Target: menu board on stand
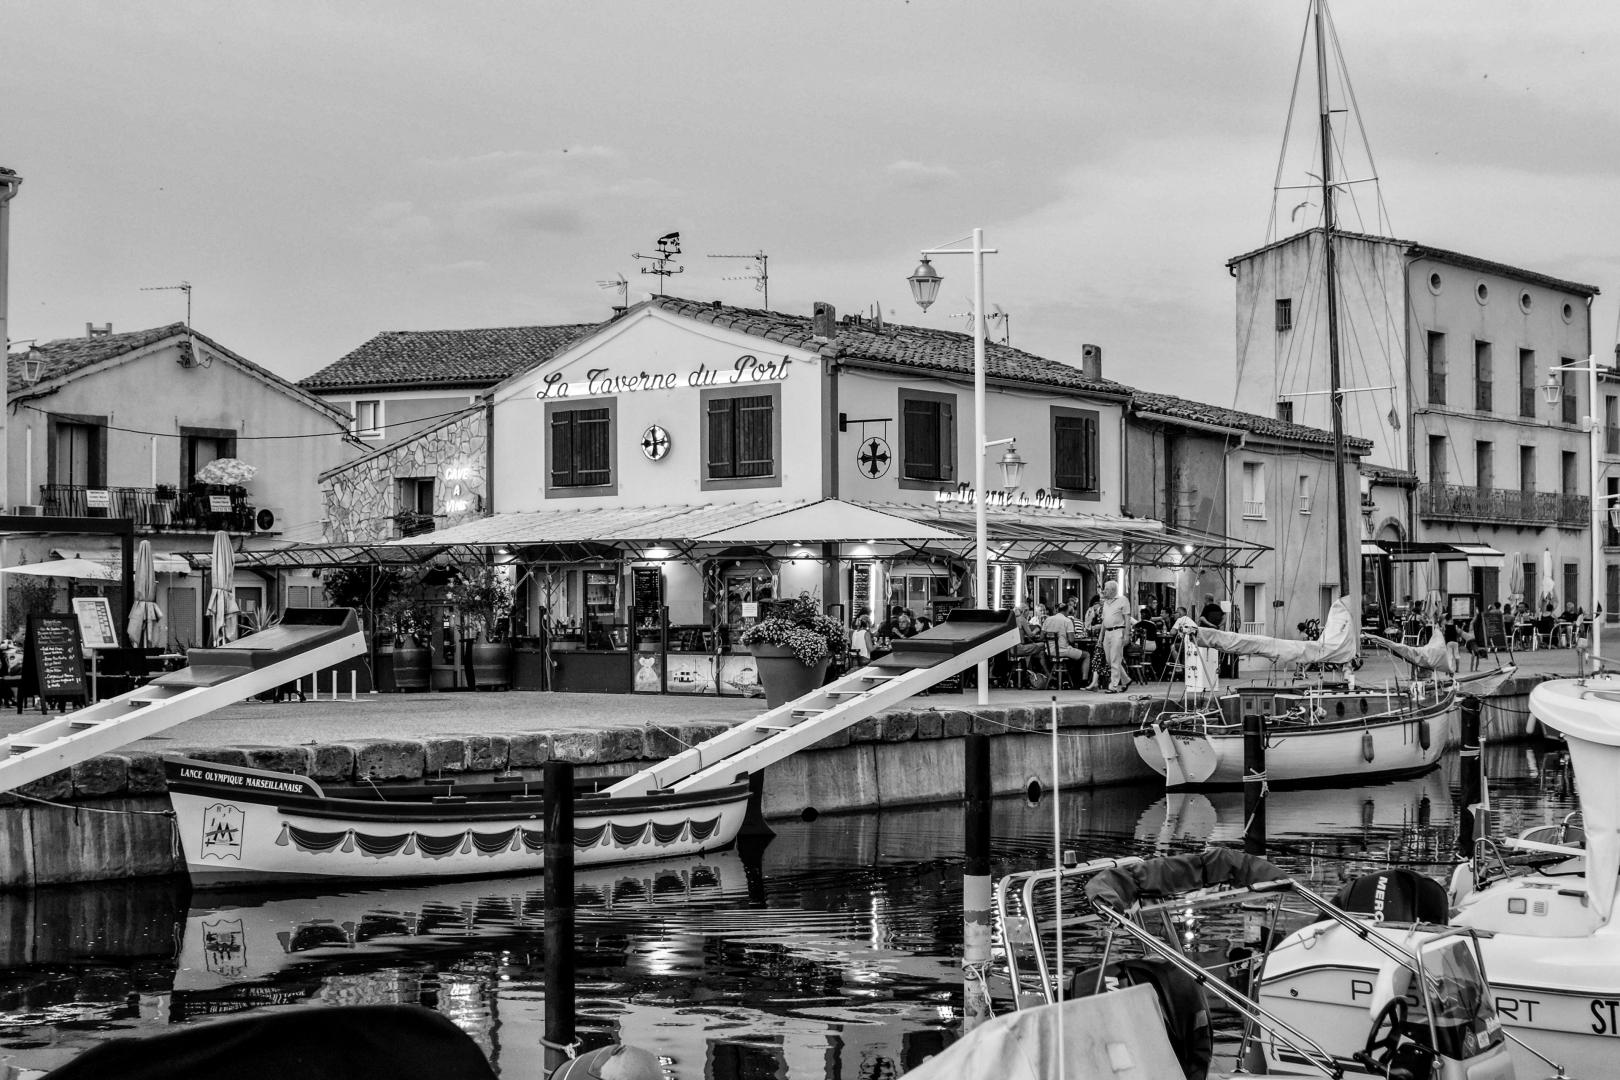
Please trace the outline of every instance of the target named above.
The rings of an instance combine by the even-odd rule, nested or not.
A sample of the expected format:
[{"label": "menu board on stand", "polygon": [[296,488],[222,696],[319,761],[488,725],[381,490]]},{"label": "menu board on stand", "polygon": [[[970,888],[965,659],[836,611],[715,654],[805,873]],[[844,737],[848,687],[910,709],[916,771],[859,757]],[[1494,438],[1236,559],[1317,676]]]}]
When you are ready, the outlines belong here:
[{"label": "menu board on stand", "polygon": [[868,563],[855,563],[851,569],[851,615],[872,614],[871,601],[872,566]]},{"label": "menu board on stand", "polygon": [[83,648],[77,617],[68,615],[49,614],[28,616],[24,650],[24,657],[17,700],[19,714],[24,710],[24,703],[31,697],[38,696],[42,714],[52,701],[62,704],[70,700],[83,700],[86,696]]}]

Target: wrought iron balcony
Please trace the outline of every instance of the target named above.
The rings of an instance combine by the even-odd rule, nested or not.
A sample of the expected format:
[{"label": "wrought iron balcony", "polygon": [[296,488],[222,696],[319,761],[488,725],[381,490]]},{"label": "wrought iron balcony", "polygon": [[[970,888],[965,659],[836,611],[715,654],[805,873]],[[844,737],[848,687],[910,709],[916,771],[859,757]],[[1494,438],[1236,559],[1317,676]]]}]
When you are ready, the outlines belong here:
[{"label": "wrought iron balcony", "polygon": [[1584,495],[1427,483],[1418,485],[1419,515],[1426,519],[1517,525],[1558,525],[1568,527],[1586,527],[1590,525],[1590,499]]},{"label": "wrought iron balcony", "polygon": [[93,518],[128,517],[134,520],[138,532],[212,532],[222,530],[234,533],[254,533],[255,507],[248,502],[246,488],[235,485],[194,485],[184,490],[166,484],[155,487],[91,487],[83,485],[46,484],[40,486],[41,513],[46,515]]}]

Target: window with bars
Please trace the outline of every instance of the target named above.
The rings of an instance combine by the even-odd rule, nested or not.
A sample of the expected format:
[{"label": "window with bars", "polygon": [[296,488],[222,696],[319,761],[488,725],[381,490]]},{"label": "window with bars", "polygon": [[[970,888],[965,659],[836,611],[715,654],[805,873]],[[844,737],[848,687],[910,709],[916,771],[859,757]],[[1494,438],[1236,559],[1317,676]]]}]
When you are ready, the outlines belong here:
[{"label": "window with bars", "polygon": [[925,391],[901,389],[900,394],[901,439],[903,451],[901,486],[923,486],[956,480],[956,456],[955,396]]},{"label": "window with bars", "polygon": [[548,404],[547,413],[549,459],[547,465],[547,495],[551,496],[616,494],[613,437],[617,403],[610,400],[586,405]]},{"label": "window with bars", "polygon": [[1292,298],[1278,298],[1275,302],[1275,328],[1278,332],[1291,330],[1293,325],[1292,306]]},{"label": "window with bars", "polygon": [[1052,454],[1053,464],[1052,487],[1080,497],[1099,498],[1099,414],[1094,411],[1055,407],[1052,411]]},{"label": "window with bars", "polygon": [[766,388],[711,390],[702,395],[704,469],[701,486],[705,489],[780,485],[780,388]]}]

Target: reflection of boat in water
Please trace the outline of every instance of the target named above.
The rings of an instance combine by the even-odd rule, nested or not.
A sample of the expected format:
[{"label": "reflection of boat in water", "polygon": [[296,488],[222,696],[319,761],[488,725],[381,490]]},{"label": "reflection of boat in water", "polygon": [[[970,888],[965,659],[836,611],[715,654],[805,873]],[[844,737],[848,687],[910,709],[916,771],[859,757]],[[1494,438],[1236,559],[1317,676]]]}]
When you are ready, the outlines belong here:
[{"label": "reflection of boat in water", "polygon": [[[544,874],[492,880],[485,879],[337,893],[275,894],[247,897],[233,904],[221,893],[217,902],[192,906],[186,920],[175,989],[194,991],[265,978],[305,961],[390,953],[433,942],[541,930],[544,919]],[[743,861],[733,852],[576,870],[575,907],[593,912],[648,911],[671,905],[684,906],[744,893],[748,886]]]},{"label": "reflection of boat in water", "polygon": [[[1398,832],[1448,824],[1454,819],[1445,770],[1435,770],[1417,778],[1345,788],[1269,791],[1266,800],[1266,833],[1272,839],[1313,839],[1331,835],[1341,843],[1346,829],[1359,823],[1365,834],[1385,836]],[[1161,849],[1173,844],[1242,842],[1245,830],[1244,793],[1235,791],[1170,792],[1147,809],[1136,823],[1136,839],[1155,843]]]}]

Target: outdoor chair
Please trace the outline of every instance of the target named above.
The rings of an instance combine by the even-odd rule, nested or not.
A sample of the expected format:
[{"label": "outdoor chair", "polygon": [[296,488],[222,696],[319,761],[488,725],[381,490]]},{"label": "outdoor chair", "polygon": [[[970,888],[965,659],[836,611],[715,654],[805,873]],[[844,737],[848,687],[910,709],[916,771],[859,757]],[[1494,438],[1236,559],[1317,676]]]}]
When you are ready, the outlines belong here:
[{"label": "outdoor chair", "polygon": [[1073,689],[1073,680],[1069,666],[1069,659],[1062,654],[1061,648],[1060,635],[1056,633],[1047,633],[1043,635],[1044,641],[1044,653],[1050,673],[1049,689]]}]

